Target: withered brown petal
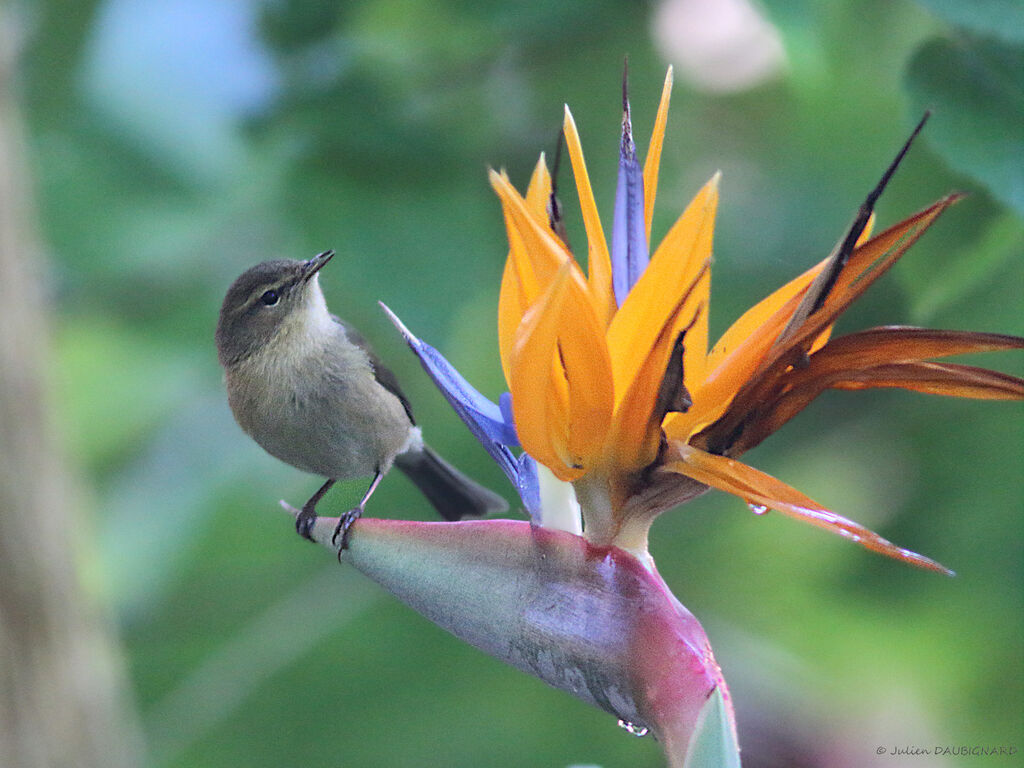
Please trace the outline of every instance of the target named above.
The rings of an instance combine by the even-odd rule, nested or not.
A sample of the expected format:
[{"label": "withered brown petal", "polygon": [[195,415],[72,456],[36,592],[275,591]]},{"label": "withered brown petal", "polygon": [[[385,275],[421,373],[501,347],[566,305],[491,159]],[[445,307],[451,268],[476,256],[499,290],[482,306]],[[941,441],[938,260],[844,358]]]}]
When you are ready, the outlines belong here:
[{"label": "withered brown petal", "polygon": [[730,455],[738,455],[754,447],[796,415],[826,389],[858,390],[873,388],[900,388],[923,393],[977,399],[1016,400],[1024,399],[1024,379],[982,368],[957,364],[916,361],[901,361],[871,366],[812,370],[813,366],[805,370],[795,371],[788,377],[786,390],[744,424],[742,432],[730,447]]},{"label": "withered brown petal", "polygon": [[947,196],[926,209],[894,225],[855,250],[846,264],[820,309],[807,317],[799,327],[790,331],[784,344],[773,347],[761,362],[750,380],[737,392],[723,416],[696,436],[694,444],[712,452],[738,456],[742,451],[736,448],[736,444],[751,421],[759,418],[756,412],[764,409],[764,405],[773,401],[784,384],[781,380],[791,368],[807,367],[807,353],[813,341],[845,311],[868,287],[891,267],[927,229],[943,211],[962,197],[955,194]]},{"label": "withered brown petal", "polygon": [[852,222],[829,256],[828,263],[815,279],[776,342],[776,346],[783,346],[788,342],[791,335],[797,331],[807,317],[821,308],[846,265],[869,221],[879,198],[930,116],[930,111],[926,111],[923,116],[877,183],[860,206]]},{"label": "withered brown petal", "polygon": [[921,360],[970,353],[1016,349],[1024,349],[1024,338],[1008,335],[976,332],[930,329],[907,326],[882,326],[848,334],[831,340],[827,345],[810,357],[808,372],[819,370],[911,360]]},{"label": "withered brown petal", "polygon": [[876,366],[851,373],[844,377],[839,377],[830,384],[831,388],[851,390],[884,387],[901,388],[926,393],[965,398],[1011,400],[1024,399],[1024,379],[999,372],[977,367],[947,363],[925,362],[903,362]]}]

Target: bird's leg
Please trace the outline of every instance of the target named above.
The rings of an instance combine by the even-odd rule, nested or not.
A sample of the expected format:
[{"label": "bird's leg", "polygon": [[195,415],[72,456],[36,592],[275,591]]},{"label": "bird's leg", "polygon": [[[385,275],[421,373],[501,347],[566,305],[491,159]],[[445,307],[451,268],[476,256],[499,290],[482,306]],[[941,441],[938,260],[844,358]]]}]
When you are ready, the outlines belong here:
[{"label": "bird's leg", "polygon": [[357,507],[349,510],[340,517],[332,538],[332,544],[338,545],[338,538],[340,535],[339,560],[343,551],[348,548],[349,531],[353,523],[362,515],[365,506],[383,477],[383,472],[378,468],[370,485]]},{"label": "bird's leg", "polygon": [[296,530],[299,535],[313,542],[311,532],[317,517],[314,507],[333,485],[336,481],[332,478],[327,480],[303,506],[300,512],[296,517]]}]

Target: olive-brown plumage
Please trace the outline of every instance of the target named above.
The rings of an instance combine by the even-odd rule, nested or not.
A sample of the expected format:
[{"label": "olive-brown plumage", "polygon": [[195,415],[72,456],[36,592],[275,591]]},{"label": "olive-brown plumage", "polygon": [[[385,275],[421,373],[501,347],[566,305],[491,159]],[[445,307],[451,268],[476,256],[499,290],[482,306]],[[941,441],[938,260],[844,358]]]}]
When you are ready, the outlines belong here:
[{"label": "olive-brown plumage", "polygon": [[319,270],[332,258],[332,250],[307,261],[279,260],[264,262],[244,272],[229,288],[221,308],[216,337],[219,361],[224,368],[229,403],[238,424],[268,453],[301,470],[328,478],[324,484],[307,502],[296,520],[297,531],[308,538],[317,503],[336,480],[372,476],[372,483],[358,506],[343,515],[338,527],[344,543],[349,525],[357,518],[382,477],[396,464],[411,479],[445,519],[453,520],[507,509],[505,500],[463,475],[424,444],[409,404],[391,372],[381,364],[360,334],[328,311],[318,277]]}]

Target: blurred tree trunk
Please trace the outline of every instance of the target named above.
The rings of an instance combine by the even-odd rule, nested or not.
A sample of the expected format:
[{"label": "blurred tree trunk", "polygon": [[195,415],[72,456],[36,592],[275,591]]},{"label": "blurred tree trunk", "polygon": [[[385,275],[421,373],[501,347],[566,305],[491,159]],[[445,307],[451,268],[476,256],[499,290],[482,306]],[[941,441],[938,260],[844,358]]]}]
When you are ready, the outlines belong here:
[{"label": "blurred tree trunk", "polygon": [[80,767],[126,768],[138,763],[139,745],[135,716],[127,706],[120,660],[103,614],[78,579],[76,537],[82,533],[51,419],[47,370],[51,355],[41,278],[45,270],[33,231],[32,194],[22,157],[23,143],[13,90],[15,33],[7,8],[0,6],[0,381],[0,765],[5,768]]}]

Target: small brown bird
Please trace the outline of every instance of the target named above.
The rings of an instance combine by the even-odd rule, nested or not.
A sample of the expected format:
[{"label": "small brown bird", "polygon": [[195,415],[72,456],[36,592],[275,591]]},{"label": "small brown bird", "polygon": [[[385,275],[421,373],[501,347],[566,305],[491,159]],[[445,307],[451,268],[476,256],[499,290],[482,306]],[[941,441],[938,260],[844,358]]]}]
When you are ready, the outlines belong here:
[{"label": "small brown bird", "polygon": [[237,422],[268,453],[301,470],[328,478],[304,505],[295,522],[298,533],[309,539],[317,503],[337,480],[372,476],[371,484],[358,505],[342,515],[335,533],[346,547],[349,527],[360,515],[379,482],[393,464],[405,473],[447,521],[507,510],[506,500],[465,476],[426,445],[413,418],[412,409],[391,371],[382,364],[359,333],[329,312],[318,279],[319,270],[335,255],[328,250],[307,261],[271,260],[248,269],[230,286],[221,308],[216,337],[219,361],[225,370],[229,404]]}]

